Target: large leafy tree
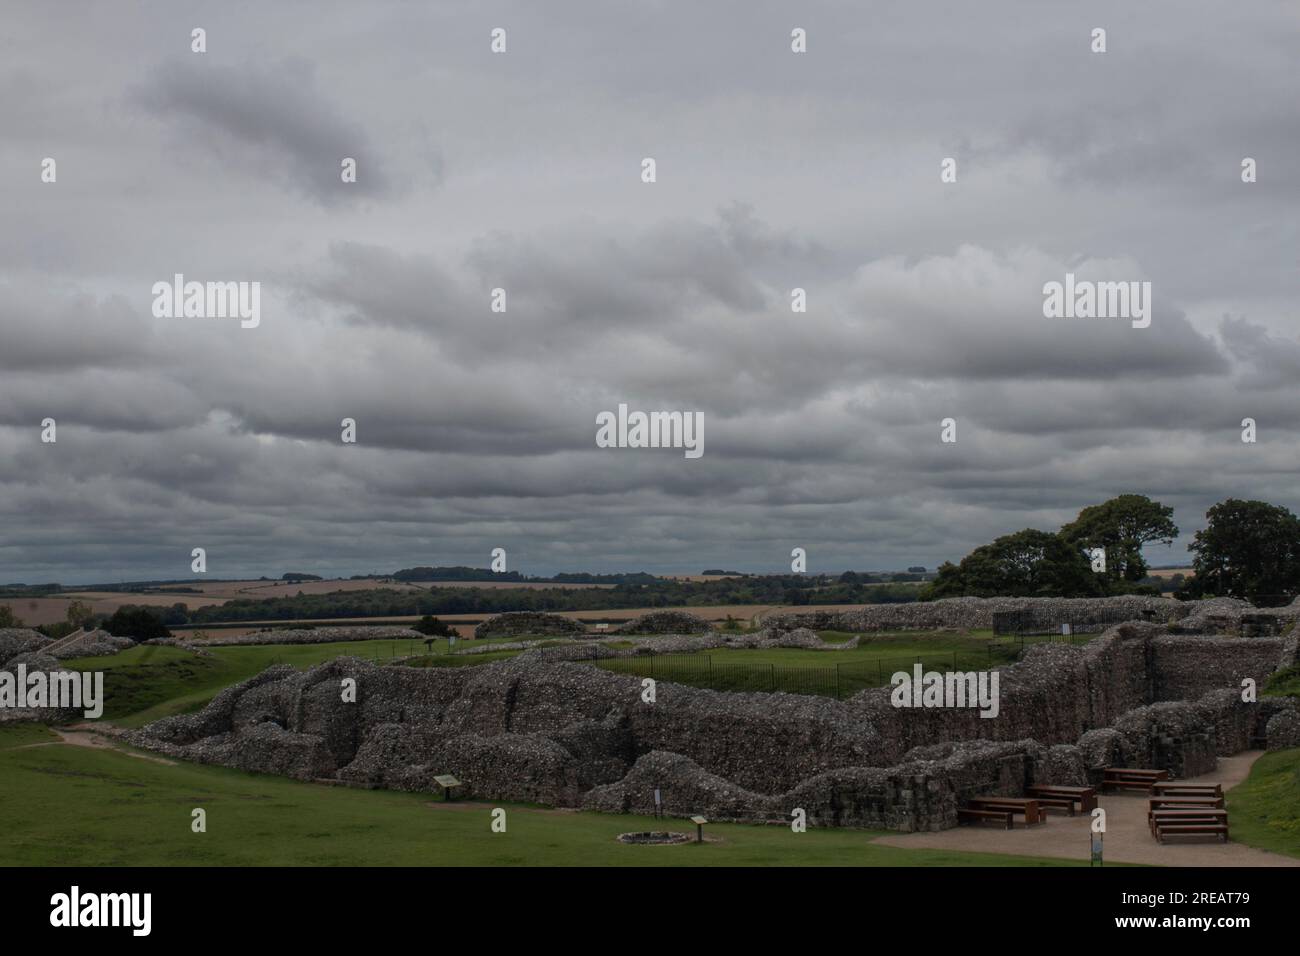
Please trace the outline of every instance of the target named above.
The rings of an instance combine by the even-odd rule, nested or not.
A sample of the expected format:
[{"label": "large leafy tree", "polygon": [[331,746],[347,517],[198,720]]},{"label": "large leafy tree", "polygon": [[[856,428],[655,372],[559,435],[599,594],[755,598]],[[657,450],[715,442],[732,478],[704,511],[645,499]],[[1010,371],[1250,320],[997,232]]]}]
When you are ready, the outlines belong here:
[{"label": "large leafy tree", "polygon": [[1113,584],[1122,581],[1137,582],[1147,576],[1148,567],[1142,556],[1142,547],[1151,541],[1171,544],[1180,531],[1172,520],[1173,510],[1140,494],[1125,494],[1082,510],[1076,519],[1062,528],[1060,534],[1063,539],[1079,549],[1104,548],[1106,555],[1105,579]]},{"label": "large leafy tree", "polygon": [[939,570],[937,578],[924,594],[926,598],[961,596],[1093,596],[1101,592],[1101,585],[1081,551],[1053,533],[1032,529],[1027,529],[998,538],[990,544],[977,548],[956,565],[945,563]]},{"label": "large leafy tree", "polygon": [[144,641],[149,639],[171,637],[170,632],[163,622],[162,616],[157,609],[138,606],[125,605],[117,610],[104,624],[104,628],[112,635],[131,638],[137,641]]},{"label": "large leafy tree", "polygon": [[1254,601],[1261,596],[1294,595],[1300,588],[1300,519],[1286,508],[1254,500],[1227,499],[1208,509],[1206,529],[1197,532],[1189,548],[1195,555],[1193,563],[1195,575],[1182,592],[1186,597],[1229,596]]}]

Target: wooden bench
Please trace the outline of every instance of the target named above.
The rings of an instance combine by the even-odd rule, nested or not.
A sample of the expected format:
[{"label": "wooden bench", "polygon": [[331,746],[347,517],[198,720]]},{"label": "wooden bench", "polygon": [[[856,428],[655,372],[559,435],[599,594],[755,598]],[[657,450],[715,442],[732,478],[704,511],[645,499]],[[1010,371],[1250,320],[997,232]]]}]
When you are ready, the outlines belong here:
[{"label": "wooden bench", "polygon": [[1007,830],[1012,830],[1014,813],[1009,810],[977,809],[973,808],[959,808],[957,812],[959,825],[964,822],[969,823],[985,820],[996,820],[1002,823]]},{"label": "wooden bench", "polygon": [[1151,832],[1158,842],[1163,843],[1166,836],[1192,836],[1203,835],[1218,836],[1225,844],[1229,838],[1228,813],[1223,807],[1223,797],[1175,797],[1152,797],[1149,801],[1148,819]]},{"label": "wooden bench", "polygon": [[1148,816],[1149,827],[1154,835],[1158,825],[1163,824],[1169,825],[1206,823],[1227,824],[1227,810],[1209,808],[1211,809],[1160,809],[1150,810]]},{"label": "wooden bench", "polygon": [[1052,797],[1037,795],[1035,796],[1045,817],[1045,811],[1049,809],[1063,810],[1070,816],[1075,816],[1075,800],[1065,797]]},{"label": "wooden bench", "polygon": [[1046,813],[1040,808],[1038,800],[1032,798],[999,797],[977,797],[968,801],[968,807],[974,809],[984,809],[1006,811],[1024,815],[1026,826],[1044,822]]},{"label": "wooden bench", "polygon": [[1079,804],[1079,811],[1085,813],[1091,812],[1097,806],[1095,789],[1091,787],[1082,787],[1058,785],[1034,785],[1026,788],[1026,792],[1033,796],[1041,798],[1068,799]]},{"label": "wooden bench", "polygon": [[1180,836],[1213,835],[1219,837],[1222,842],[1227,843],[1229,836],[1229,829],[1227,823],[1203,823],[1171,824],[1159,824],[1156,829],[1156,837],[1159,843],[1163,843],[1166,836]]},{"label": "wooden bench", "polygon": [[1149,792],[1154,783],[1161,781],[1168,780],[1169,774],[1167,770],[1162,770],[1135,768],[1116,768],[1112,767],[1103,769],[1103,790],[1110,789],[1141,789]]},{"label": "wooden bench", "polygon": [[1223,808],[1224,800],[1222,796],[1160,796],[1149,798],[1149,810],[1186,808],[1187,809],[1212,808]]},{"label": "wooden bench", "polygon": [[1152,794],[1158,796],[1173,796],[1177,795],[1192,796],[1222,796],[1222,789],[1221,784],[1215,783],[1198,784],[1185,782],[1165,781],[1157,781],[1152,786]]}]

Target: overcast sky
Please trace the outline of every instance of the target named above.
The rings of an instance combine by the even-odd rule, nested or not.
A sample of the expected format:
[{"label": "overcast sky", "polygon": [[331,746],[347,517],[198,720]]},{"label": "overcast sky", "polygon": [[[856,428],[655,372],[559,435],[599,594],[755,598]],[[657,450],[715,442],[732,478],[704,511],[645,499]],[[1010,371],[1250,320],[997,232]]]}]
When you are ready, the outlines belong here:
[{"label": "overcast sky", "polygon": [[[488,564],[493,547],[506,548],[510,570],[788,570],[793,546],[807,549],[809,572],[933,565],[1024,526],[1056,529],[1087,505],[1133,491],[1173,505],[1184,537],[1147,555],[1156,564],[1180,563],[1208,505],[1232,495],[1300,507],[1300,311],[1300,6],[1293,2],[774,2],[102,3],[7,1],[0,35],[0,582],[190,577],[190,549],[205,547],[210,577],[358,573],[421,564]],[[1152,321],[1043,318],[1043,284],[1070,273],[1095,280],[1152,282]],[[261,326],[244,330],[237,319],[153,317],[151,286],[178,273],[197,281],[260,281]],[[706,451],[596,448],[596,416],[618,407],[702,412]],[[341,158],[358,159],[358,182],[340,182]],[[808,312],[791,313],[791,288],[807,289]],[[341,418],[357,420],[357,444],[341,443]],[[1258,183],[1241,182],[1242,157],[1258,161]],[[1258,443],[1241,442],[1242,418],[1258,420]],[[943,158],[957,159],[957,183],[939,182]],[[957,419],[957,443],[939,442],[943,418]],[[1107,29],[1107,53],[1090,52],[1092,28]],[[207,30],[207,53],[191,53],[192,28]],[[507,313],[489,310],[494,287],[507,289]],[[793,28],[807,30],[807,53],[790,52]],[[641,182],[642,158],[657,160],[657,183]],[[494,27],[506,29],[507,53],[490,52]],[[57,420],[57,443],[40,442],[45,417]],[[57,160],[57,182],[41,182],[43,158]]]}]

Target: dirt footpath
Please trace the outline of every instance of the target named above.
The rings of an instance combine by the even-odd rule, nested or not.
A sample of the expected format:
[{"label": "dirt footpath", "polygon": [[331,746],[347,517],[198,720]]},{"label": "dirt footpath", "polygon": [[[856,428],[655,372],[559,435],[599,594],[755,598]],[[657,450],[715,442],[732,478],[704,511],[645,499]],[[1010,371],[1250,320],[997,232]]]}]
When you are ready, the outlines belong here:
[{"label": "dirt footpath", "polygon": [[153,755],[130,750],[114,742],[110,737],[121,733],[121,729],[109,724],[82,723],[63,727],[49,727],[60,739],[56,741],[49,741],[23,745],[13,749],[24,749],[62,745],[112,750],[126,756],[175,767],[176,761]]},{"label": "dirt footpath", "polygon": [[[1098,804],[1106,810],[1107,830],[1104,837],[1105,862],[1197,867],[1212,866],[1300,866],[1300,860],[1235,843],[1181,841],[1160,844],[1151,836],[1147,821],[1147,796],[1133,791],[1099,795]],[[1087,861],[1090,857],[1090,815],[1070,817],[1052,811],[1044,825],[1007,831],[983,825],[962,826],[946,831],[891,835],[878,838],[872,842],[908,849],[940,849],[1062,858]],[[1225,791],[1245,779],[1252,765],[1264,751],[1247,751],[1231,757],[1220,758],[1217,771],[1190,780],[1221,783]]]}]

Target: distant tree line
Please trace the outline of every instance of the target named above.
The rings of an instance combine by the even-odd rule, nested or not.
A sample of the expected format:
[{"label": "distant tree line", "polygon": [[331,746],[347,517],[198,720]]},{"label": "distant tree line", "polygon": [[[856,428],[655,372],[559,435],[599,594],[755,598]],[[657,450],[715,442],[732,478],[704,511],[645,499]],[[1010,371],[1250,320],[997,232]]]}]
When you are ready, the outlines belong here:
[{"label": "distant tree line", "polygon": [[832,576],[787,574],[699,581],[672,581],[645,574],[641,583],[624,583],[605,588],[475,588],[437,587],[422,591],[380,588],[269,598],[243,598],[187,611],[183,605],[151,609],[168,626],[244,621],[408,616],[413,615],[493,614],[511,611],[570,611],[662,607],[762,604],[783,605],[890,603],[917,600],[917,585],[889,583],[886,576],[857,575],[857,581],[842,581]]},{"label": "distant tree line", "polygon": [[[1160,594],[1160,588],[1141,555],[1143,545],[1152,542],[1171,544],[1179,532],[1172,519],[1173,509],[1140,495],[1129,494],[1083,509],[1077,518],[1054,533],[1030,528],[1003,536],[974,550],[958,564],[944,563],[934,581],[922,589],[921,600],[958,596],[1031,596],[1084,597],[1126,594]],[[1187,599],[1221,596],[1241,598],[1257,603],[1283,603],[1300,592],[1300,520],[1286,508],[1259,501],[1227,500],[1208,509],[1206,529],[1197,532],[1188,548],[1193,554],[1193,577],[1176,576],[1176,597]],[[1092,554],[1095,548],[1105,553],[1104,571],[1093,571]]]},{"label": "distant tree line", "polygon": [[606,574],[595,574],[579,572],[568,572],[547,576],[527,576],[515,571],[507,572],[495,572],[487,568],[478,568],[463,566],[421,566],[398,570],[385,576],[399,582],[433,582],[454,581],[477,582],[558,583],[604,584],[613,585],[633,583],[648,583],[659,579],[655,576],[645,572]]}]

